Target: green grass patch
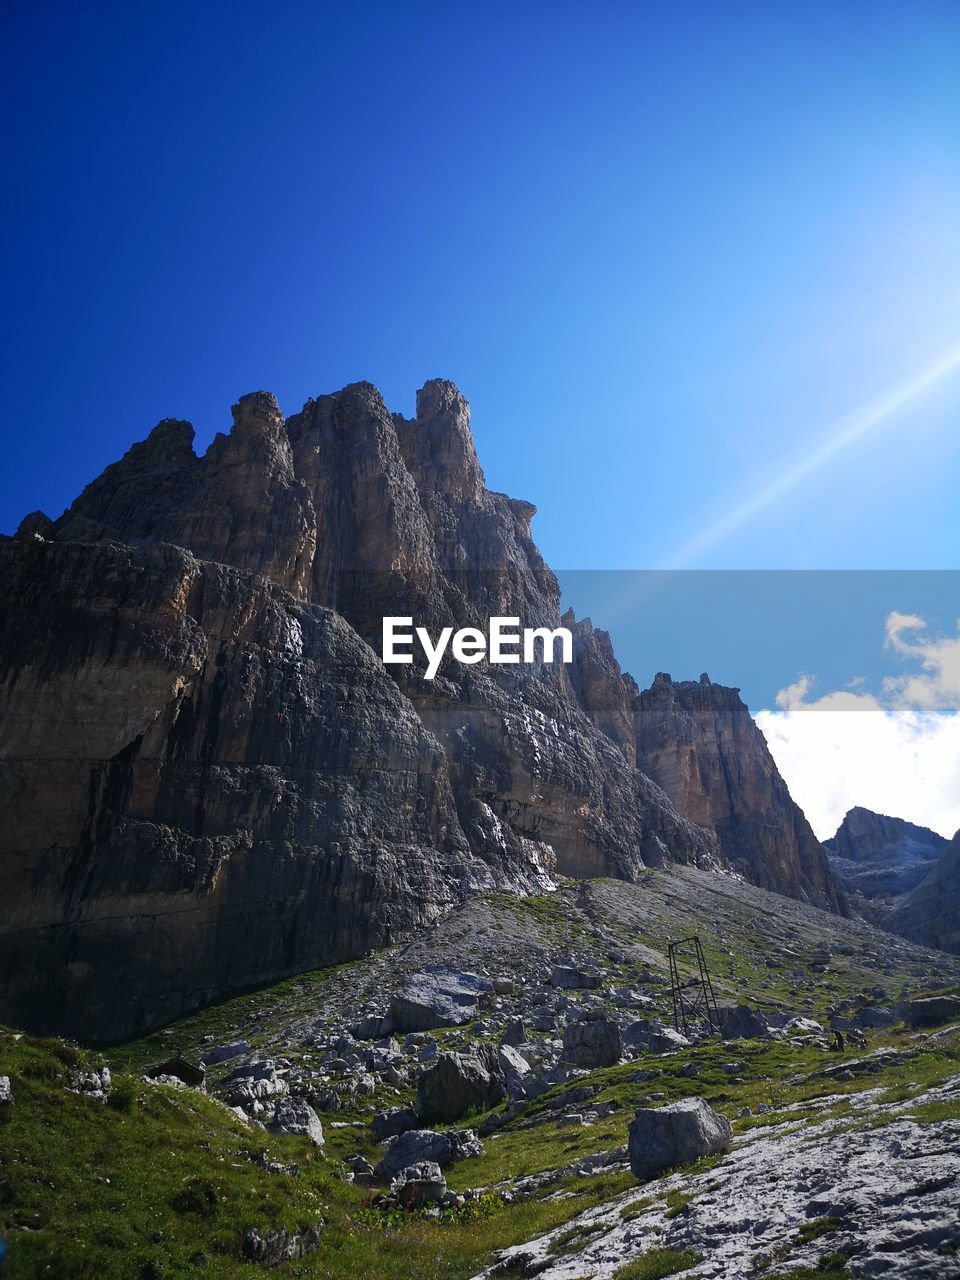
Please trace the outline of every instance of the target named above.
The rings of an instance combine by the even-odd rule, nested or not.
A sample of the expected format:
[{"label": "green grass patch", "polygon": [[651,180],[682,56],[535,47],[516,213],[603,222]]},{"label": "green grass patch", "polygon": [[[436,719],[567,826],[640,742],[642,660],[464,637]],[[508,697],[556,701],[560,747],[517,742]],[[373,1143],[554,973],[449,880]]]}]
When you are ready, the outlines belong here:
[{"label": "green grass patch", "polygon": [[664,1215],[666,1219],[672,1219],[683,1213],[696,1197],[692,1194],[686,1194],[676,1190],[671,1190],[664,1196],[664,1202],[668,1207]]},{"label": "green grass patch", "polygon": [[[244,1126],[220,1102],[195,1091],[148,1085],[132,1074],[119,1079],[116,1105],[102,1104],[65,1091],[72,1068],[96,1066],[98,1058],[79,1049],[0,1031],[0,1074],[10,1075],[15,1102],[0,1125],[0,1230],[10,1249],[5,1278],[24,1280],[47,1274],[61,1280],[198,1280],[263,1280],[263,1269],[243,1259],[242,1242],[246,1229],[298,1231],[322,1223],[319,1249],[295,1265],[303,1280],[342,1280],[347,1257],[352,1280],[467,1280],[487,1265],[495,1251],[563,1227],[572,1218],[637,1184],[628,1174],[572,1178],[551,1187],[543,1196],[507,1206],[491,1195],[480,1206],[431,1218],[422,1214],[384,1214],[372,1207],[373,1192],[343,1182],[340,1156],[354,1153],[369,1129],[328,1130],[323,1152],[301,1139],[276,1137]],[[298,1163],[297,1176],[269,1173],[261,1162]]]},{"label": "green grass patch", "polygon": [[660,1280],[689,1270],[702,1260],[701,1255],[691,1250],[680,1251],[668,1248],[658,1248],[647,1252],[621,1267],[614,1274],[616,1280]]},{"label": "green grass patch", "polygon": [[555,1255],[560,1255],[570,1252],[574,1252],[586,1244],[593,1237],[606,1231],[606,1223],[589,1223],[575,1226],[558,1233],[550,1243],[549,1252]]},{"label": "green grass patch", "polygon": [[809,1221],[802,1224],[797,1233],[797,1244],[806,1245],[819,1238],[843,1228],[844,1224],[841,1218],[831,1216],[823,1216]]},{"label": "green grass patch", "polygon": [[652,1201],[646,1198],[642,1198],[622,1207],[620,1211],[620,1217],[623,1222],[627,1222],[632,1221],[648,1213],[654,1206]]}]

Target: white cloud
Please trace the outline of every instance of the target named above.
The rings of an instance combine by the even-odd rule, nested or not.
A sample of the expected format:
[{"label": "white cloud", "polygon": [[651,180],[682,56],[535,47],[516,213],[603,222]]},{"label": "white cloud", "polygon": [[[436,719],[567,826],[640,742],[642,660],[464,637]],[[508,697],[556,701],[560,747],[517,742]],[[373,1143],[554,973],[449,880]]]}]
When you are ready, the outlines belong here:
[{"label": "white cloud", "polygon": [[960,709],[960,636],[929,638],[925,621],[915,615],[906,615],[894,612],[886,620],[886,646],[903,657],[919,662],[923,672],[891,677],[883,682],[884,692],[895,705],[909,708],[929,710],[942,709],[955,711]]},{"label": "white cloud", "polygon": [[892,612],[886,620],[885,648],[921,668],[884,679],[879,694],[867,692],[862,676],[851,680],[846,688],[813,697],[817,680],[806,674],[777,694],[775,710],[762,710],[756,717],[789,788],[821,839],[831,836],[849,808],[859,805],[916,822],[950,836],[960,827],[960,664],[960,636],[930,637],[923,618]]}]

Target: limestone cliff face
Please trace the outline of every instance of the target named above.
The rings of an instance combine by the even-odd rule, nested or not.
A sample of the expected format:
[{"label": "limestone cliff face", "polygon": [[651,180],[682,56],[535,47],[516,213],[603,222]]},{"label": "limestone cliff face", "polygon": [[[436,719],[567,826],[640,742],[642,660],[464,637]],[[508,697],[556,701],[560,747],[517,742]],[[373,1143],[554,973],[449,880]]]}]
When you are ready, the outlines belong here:
[{"label": "limestone cliff face", "polygon": [[896,907],[933,869],[944,852],[948,842],[936,832],[895,817],[891,817],[857,806],[848,812],[834,837],[824,842],[834,872],[855,910],[875,923],[884,924]]},{"label": "limestone cliff face", "polygon": [[960,832],[944,848],[943,853],[933,869],[915,889],[899,902],[887,923],[887,927],[898,934],[925,945],[960,954]]},{"label": "limestone cliff face", "polygon": [[757,885],[833,910],[843,910],[843,902],[822,847],[778,772],[764,738],[735,689],[712,684],[706,674],[698,681],[675,682],[661,672],[650,688],[632,697],[638,767],[660,785],[683,815],[717,837],[726,863]]},{"label": "limestone cliff face", "polygon": [[559,625],[559,590],[530,537],[531,504],[487,491],[473,445],[466,403],[452,384],[436,380],[421,389],[414,421],[389,414],[375,388],[364,382],[312,401],[285,423],[272,396],[254,392],[235,405],[233,429],[197,458],[190,424],[167,420],[94,481],[56,522],[36,512],[0,548],[7,604],[0,625],[0,869],[0,1020],[89,1038],[122,1039],[235,989],[350,957],[412,930],[480,887],[534,890],[554,871],[633,878],[644,863],[716,861],[717,840],[684,818],[659,787],[634,767],[629,745],[592,724],[576,690],[603,684],[584,653],[573,678],[565,666],[463,666],[449,660],[431,683],[420,665],[384,667],[378,657],[381,618],[395,612],[426,626],[485,624],[491,614],[519,617],[523,626]]},{"label": "limestone cliff face", "polygon": [[[5,805],[0,847],[0,891],[5,905],[0,955],[5,1020],[30,1026],[54,1026],[81,1037],[118,1038],[172,1018],[229,990],[288,974],[311,956],[328,962],[349,958],[433,918],[454,902],[473,861],[458,822],[443,754],[376,658],[338,614],[295,599],[270,580],[197,558],[169,544],[146,546],[0,543],[0,563],[9,593],[0,640],[0,783]],[[523,883],[527,871],[518,857],[509,868],[510,883]]]}]

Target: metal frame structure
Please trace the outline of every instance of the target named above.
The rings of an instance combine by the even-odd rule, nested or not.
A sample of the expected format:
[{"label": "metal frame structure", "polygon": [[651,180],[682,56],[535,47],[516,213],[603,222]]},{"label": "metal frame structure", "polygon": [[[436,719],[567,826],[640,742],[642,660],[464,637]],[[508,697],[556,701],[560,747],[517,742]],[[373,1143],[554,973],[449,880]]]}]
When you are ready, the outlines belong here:
[{"label": "metal frame structure", "polygon": [[[708,1035],[722,1034],[722,1026],[705,956],[698,936],[694,935],[683,939],[668,942],[668,955],[672,992],[675,1029],[688,1037],[693,1033],[701,1034],[705,1030]],[[698,975],[684,983],[680,975],[679,960],[688,960],[697,965]],[[691,988],[695,988],[695,994],[690,994]]]}]

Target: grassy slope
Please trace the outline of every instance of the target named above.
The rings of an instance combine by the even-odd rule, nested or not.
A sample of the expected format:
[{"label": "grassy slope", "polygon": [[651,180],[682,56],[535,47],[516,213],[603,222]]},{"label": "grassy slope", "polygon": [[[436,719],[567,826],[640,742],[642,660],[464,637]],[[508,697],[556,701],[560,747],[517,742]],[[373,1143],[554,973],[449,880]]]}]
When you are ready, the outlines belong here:
[{"label": "grassy slope", "polygon": [[[599,1181],[570,1188],[565,1197],[506,1206],[491,1201],[439,1222],[418,1215],[382,1215],[369,1209],[372,1193],[343,1183],[336,1149],[322,1155],[302,1140],[275,1137],[245,1128],[219,1103],[196,1092],[146,1085],[127,1075],[114,1081],[122,1107],[108,1106],[64,1091],[72,1065],[92,1059],[58,1042],[3,1034],[0,1040],[0,1070],[12,1077],[15,1101],[0,1124],[0,1224],[10,1246],[10,1280],[49,1275],[60,1280],[152,1280],[156,1277],[262,1277],[262,1269],[241,1259],[242,1235],[247,1227],[299,1229],[323,1221],[322,1247],[306,1260],[285,1265],[283,1275],[408,1280],[454,1279],[473,1275],[493,1249],[546,1231],[624,1187]],[[254,1161],[260,1156],[301,1165],[297,1177],[268,1173]]]},{"label": "grassy slope", "polygon": [[[443,1222],[395,1214],[385,1218],[368,1208],[372,1194],[342,1182],[339,1158],[372,1147],[365,1130],[328,1129],[329,1145],[322,1155],[297,1139],[279,1139],[244,1127],[219,1103],[196,1092],[144,1085],[132,1077],[118,1077],[119,1109],[64,1092],[74,1052],[56,1042],[4,1036],[0,1046],[1,1069],[12,1076],[16,1102],[0,1128],[0,1218],[12,1244],[10,1275],[104,1278],[196,1276],[238,1277],[263,1273],[239,1257],[245,1228],[300,1227],[324,1221],[322,1248],[303,1262],[288,1264],[283,1274],[317,1277],[468,1277],[480,1268],[494,1248],[531,1238],[635,1184],[627,1174],[613,1173],[555,1188],[539,1199],[507,1207],[490,1198],[477,1212],[450,1216]],[[559,1165],[623,1141],[631,1109],[653,1089],[666,1100],[698,1092],[731,1117],[743,1106],[763,1102],[776,1109],[767,1116],[735,1121],[735,1127],[783,1120],[790,1104],[810,1102],[809,1119],[843,1113],[843,1095],[880,1082],[898,1099],[960,1070],[960,1043],[953,1037],[928,1048],[878,1082],[869,1077],[839,1082],[806,1078],[824,1064],[822,1053],[756,1042],[738,1045],[738,1058],[748,1066],[738,1085],[719,1066],[730,1054],[719,1044],[705,1045],[664,1061],[641,1061],[595,1073],[584,1082],[602,1085],[600,1098],[616,1101],[621,1109],[588,1128],[571,1130],[550,1123],[534,1128],[509,1127],[486,1141],[485,1154],[449,1170],[450,1183],[459,1190]],[[296,1177],[268,1173],[254,1162],[259,1154],[302,1166]],[[645,1085],[629,1079],[642,1066],[660,1066],[661,1076]],[[677,1074],[691,1058],[701,1066],[698,1079]],[[552,1098],[546,1094],[535,1107],[546,1110]],[[352,1261],[344,1272],[344,1249]]]},{"label": "grassy slope", "polygon": [[[370,1208],[373,1193],[344,1183],[341,1162],[359,1151],[375,1156],[367,1122],[372,1111],[409,1099],[409,1090],[357,1101],[357,1111],[324,1118],[327,1144],[322,1154],[297,1139],[280,1139],[245,1127],[215,1100],[189,1091],[148,1086],[126,1073],[180,1046],[194,1053],[204,1035],[245,1038],[293,1057],[310,1058],[293,1037],[276,1037],[300,1017],[307,1018],[358,967],[309,974],[203,1011],[172,1029],[108,1052],[117,1079],[116,1106],[105,1106],[64,1091],[74,1062],[96,1058],[54,1042],[0,1034],[0,1073],[12,1076],[15,1103],[0,1120],[0,1225],[12,1247],[8,1274],[16,1280],[39,1275],[127,1280],[188,1276],[245,1277],[264,1273],[241,1259],[242,1235],[247,1227],[297,1229],[324,1221],[320,1250],[281,1269],[285,1276],[394,1279],[471,1277],[503,1245],[528,1240],[634,1185],[628,1174],[612,1173],[553,1186],[538,1198],[507,1207],[491,1195],[478,1209],[434,1220],[421,1216],[382,1215]],[[699,1093],[734,1121],[735,1128],[850,1113],[851,1123],[863,1123],[844,1096],[879,1085],[891,1103],[910,1098],[920,1087],[960,1072],[960,1045],[956,1036],[920,1044],[918,1055],[878,1076],[860,1075],[849,1081],[810,1078],[837,1061],[819,1050],[766,1042],[706,1043],[665,1059],[640,1058],[576,1081],[599,1086],[597,1100],[614,1102],[615,1113],[579,1130],[548,1123],[527,1128],[528,1120],[549,1109],[559,1089],[537,1100],[522,1117],[485,1140],[485,1154],[448,1170],[449,1185],[461,1191],[556,1167],[623,1142],[634,1106]],[[807,929],[788,919],[757,920],[756,905],[720,894],[692,909],[688,887],[648,877],[640,888],[600,881],[588,887],[588,919],[578,889],[540,901],[487,900],[487,930],[494,941],[516,930],[560,943],[584,941],[598,919],[617,934],[626,952],[616,980],[628,981],[666,937],[699,924],[723,993],[812,1013],[844,993],[936,976],[919,962],[894,962],[872,935],[850,954],[836,954],[825,974],[795,977],[822,944],[850,934],[844,922],[822,921]],[[902,1027],[872,1034],[871,1043],[918,1049]],[[254,1161],[260,1156],[301,1165],[297,1177],[268,1173]],[[770,955],[769,936],[783,929],[796,956]],[[454,920],[449,937],[464,947],[464,923]],[[660,1072],[646,1084],[631,1079],[643,1067]],[[737,1120],[742,1107],[772,1109]],[[947,1102],[917,1119],[940,1119]],[[691,1060],[699,1067],[694,1078],[679,1073]],[[744,1065],[735,1075],[722,1070],[733,1059]]]}]

